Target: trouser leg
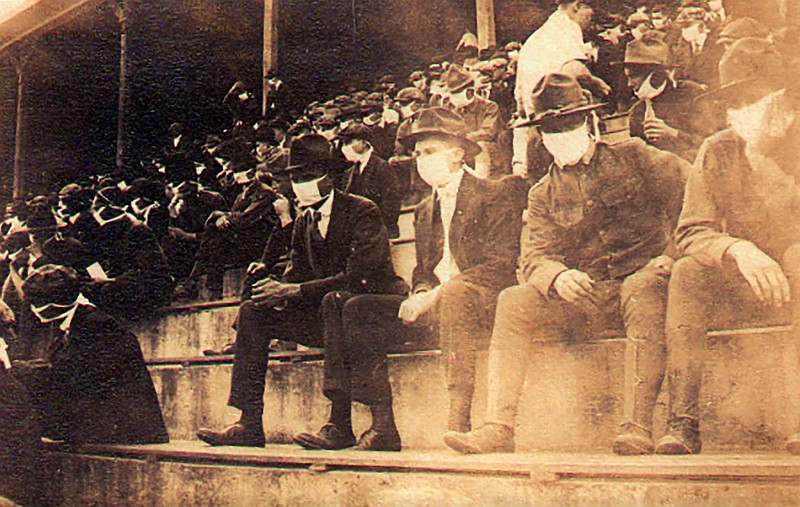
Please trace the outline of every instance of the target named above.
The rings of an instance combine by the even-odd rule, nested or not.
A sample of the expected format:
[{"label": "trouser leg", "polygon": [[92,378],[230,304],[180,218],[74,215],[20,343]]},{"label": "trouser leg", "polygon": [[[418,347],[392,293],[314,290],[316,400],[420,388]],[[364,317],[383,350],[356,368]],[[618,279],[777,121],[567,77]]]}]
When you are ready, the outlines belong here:
[{"label": "trouser leg", "polygon": [[792,318],[792,336],[798,362],[800,364],[800,244],[796,244],[788,248],[784,253],[782,261],[782,266],[790,285]]},{"label": "trouser leg", "polygon": [[667,371],[670,393],[670,419],[685,418],[699,421],[699,396],[702,379],[703,365],[703,351],[711,314],[710,303],[719,296],[720,280],[719,268],[702,264],[692,257],[685,257],[675,263],[669,284],[669,297],[667,307],[665,331],[668,355]]},{"label": "trouser leg", "polygon": [[342,311],[342,322],[347,348],[345,356],[346,366],[345,370],[346,378],[338,381],[330,380],[326,377],[326,392],[336,389],[349,389],[352,400],[368,405],[391,404],[392,397],[388,373],[387,350],[394,344],[403,343],[421,336],[427,332],[426,328],[405,325],[398,317],[399,308],[405,298],[401,296],[385,295],[365,295],[355,297],[349,300]]},{"label": "trouser leg", "polygon": [[322,346],[322,322],[317,308],[300,304],[295,305],[291,304],[281,311],[266,307],[260,307],[248,300],[240,306],[237,321],[236,352],[235,352],[230,394],[228,404],[245,412],[262,414],[264,406],[264,395],[269,355],[269,344],[271,338],[294,341],[312,346]]},{"label": "trouser leg", "polygon": [[471,429],[471,409],[475,383],[475,375],[477,351],[487,342],[491,331],[490,326],[493,321],[497,295],[495,291],[454,278],[441,287],[439,297],[439,330],[440,344],[445,360],[447,383],[450,405],[448,420],[448,429],[452,431],[465,432]]},{"label": "trouser leg", "polygon": [[489,349],[488,374],[488,393],[486,422],[500,424],[513,428],[521,392],[525,379],[534,334],[538,332],[546,336],[563,336],[565,322],[562,303],[556,302],[548,302],[533,286],[521,285],[506,289],[499,294],[494,328]]},{"label": "trouser leg", "polygon": [[665,324],[667,291],[669,273],[663,270],[647,268],[630,276],[623,282],[620,295],[620,303],[626,330],[627,346],[627,358],[625,372],[625,418],[645,428],[651,429],[653,411],[665,376],[666,360]]}]

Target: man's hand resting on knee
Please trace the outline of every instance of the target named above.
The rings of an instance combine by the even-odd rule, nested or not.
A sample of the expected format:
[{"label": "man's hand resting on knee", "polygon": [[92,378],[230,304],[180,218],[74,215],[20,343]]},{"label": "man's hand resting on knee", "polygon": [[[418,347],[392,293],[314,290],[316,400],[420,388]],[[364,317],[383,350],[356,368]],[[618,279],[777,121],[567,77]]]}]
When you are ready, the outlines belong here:
[{"label": "man's hand resting on knee", "polygon": [[761,301],[774,306],[779,307],[790,302],[791,297],[789,283],[782,269],[778,263],[762,251],[754,244],[748,241],[738,241],[728,248],[727,253],[736,263],[741,273],[754,292],[757,298]]}]

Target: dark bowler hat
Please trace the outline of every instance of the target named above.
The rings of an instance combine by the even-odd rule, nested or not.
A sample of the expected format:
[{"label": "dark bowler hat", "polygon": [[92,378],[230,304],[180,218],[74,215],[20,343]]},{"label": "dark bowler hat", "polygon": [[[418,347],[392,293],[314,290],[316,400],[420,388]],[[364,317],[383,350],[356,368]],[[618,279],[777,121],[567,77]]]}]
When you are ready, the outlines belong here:
[{"label": "dark bowler hat", "polygon": [[670,54],[670,50],[668,45],[655,35],[646,34],[642,39],[631,41],[627,46],[624,60],[622,64],[627,67],[643,66],[665,68],[674,68],[675,66],[668,63]]},{"label": "dark bowler hat", "polygon": [[361,123],[353,123],[339,133],[338,137],[344,141],[348,141],[357,139],[369,142],[371,144],[373,141],[373,135],[372,130]]},{"label": "dark bowler hat", "polygon": [[330,142],[322,136],[314,134],[308,134],[299,137],[293,140],[290,146],[286,171],[290,172],[294,170],[312,168],[320,168],[325,171],[343,169],[350,165],[346,160],[335,157],[332,152],[332,147]]},{"label": "dark bowler hat", "polygon": [[715,89],[697,97],[694,101],[709,100],[724,102],[738,98],[760,98],[782,87],[783,61],[778,51],[769,40],[758,38],[744,38],[734,43],[721,59],[719,66],[720,85]]},{"label": "dark bowler hat", "polygon": [[459,143],[464,149],[468,158],[473,157],[482,151],[480,146],[466,137],[467,129],[466,125],[461,117],[455,113],[443,108],[436,107],[419,111],[412,122],[409,134],[399,141],[410,150],[414,149],[416,142],[424,138],[433,137],[445,138]]},{"label": "dark bowler hat", "polygon": [[539,125],[581,113],[586,113],[604,106],[606,104],[591,104],[591,93],[584,90],[576,80],[568,75],[554,73],[547,75],[539,82],[532,92],[534,105],[534,115],[532,119],[521,122],[515,127]]},{"label": "dark bowler hat", "polygon": [[452,64],[447,70],[444,77],[445,84],[450,93],[458,93],[474,83],[474,77],[462,67],[456,64]]}]

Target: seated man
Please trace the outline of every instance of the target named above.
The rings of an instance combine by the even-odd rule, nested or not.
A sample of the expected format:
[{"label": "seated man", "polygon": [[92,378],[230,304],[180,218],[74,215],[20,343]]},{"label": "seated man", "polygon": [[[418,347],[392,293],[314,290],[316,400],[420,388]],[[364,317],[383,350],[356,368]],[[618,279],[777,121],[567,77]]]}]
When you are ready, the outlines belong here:
[{"label": "seated man", "polygon": [[700,84],[675,79],[675,69],[668,65],[669,57],[669,46],[653,34],[648,34],[640,40],[629,43],[626,49],[624,68],[628,86],[638,99],[630,110],[630,122],[631,134],[660,149],[674,153],[689,162],[693,162],[703,138],[699,128],[703,115],[699,114],[693,100],[704,91]]},{"label": "seated man", "polygon": [[345,128],[338,136],[342,143],[341,151],[346,159],[353,163],[353,167],[344,174],[341,188],[345,192],[364,197],[374,202],[380,210],[390,238],[399,238],[398,220],[400,212],[402,196],[399,180],[394,168],[389,165],[385,160],[374,153],[371,130],[362,124],[356,123]]},{"label": "seated man", "polygon": [[295,221],[289,267],[280,279],[267,277],[253,284],[250,299],[241,304],[238,315],[236,345],[230,395],[228,404],[242,411],[241,420],[220,432],[201,428],[197,434],[200,439],[212,445],[264,446],[265,442],[263,427],[264,394],[269,352],[270,338],[295,342],[318,348],[325,344],[323,318],[338,301],[337,291],[359,294],[404,294],[408,287],[395,273],[390,256],[388,237],[377,206],[369,200],[334,190],[330,172],[344,169],[342,160],[333,156],[330,143],[319,135],[306,135],[294,140],[290,148],[288,170],[301,212]]},{"label": "seated man", "polygon": [[201,277],[206,274],[206,285],[211,299],[218,299],[222,296],[224,272],[227,267],[239,268],[248,266],[250,262],[256,260],[266,244],[271,232],[279,222],[279,217],[274,204],[282,197],[271,188],[271,176],[264,171],[258,170],[252,182],[237,197],[230,211],[213,211],[205,222],[204,232],[201,234],[193,268],[187,279],[175,289],[174,299],[194,299],[198,297]]},{"label": "seated man", "polygon": [[305,447],[331,449],[347,447],[353,442],[340,436],[350,434],[350,399],[368,404],[373,414],[373,449],[400,450],[400,438],[394,422],[386,356],[387,351],[406,342],[426,343],[430,326],[437,330],[445,361],[450,404],[448,428],[467,432],[470,428],[475,372],[476,350],[487,345],[497,293],[513,284],[525,187],[521,177],[495,182],[477,178],[465,168],[464,160],[481,149],[466,137],[466,126],[456,114],[440,108],[422,110],[403,143],[418,153],[417,165],[420,176],[434,189],[434,193],[418,205],[415,214],[417,264],[414,270],[412,295],[341,297],[341,312],[332,315],[334,322],[326,321],[326,329],[340,329],[338,333],[326,333],[325,394],[334,401],[330,420],[317,435],[301,434],[295,440]]},{"label": "seated man", "polygon": [[[668,434],[659,441],[655,452],[662,454],[695,454],[701,451],[699,393],[702,380],[704,346],[708,329],[725,318],[721,309],[734,310],[736,319],[774,317],[778,308],[792,309],[796,331],[800,296],[800,214],[798,204],[798,167],[800,131],[795,120],[800,112],[796,76],[785,73],[782,69],[794,69],[799,62],[795,59],[784,64],[766,40],[746,38],[734,44],[720,63],[721,88],[712,95],[727,106],[730,128],[707,139],[701,148],[695,167],[688,180],[685,199],[676,234],[679,249],[685,255],[675,265],[670,285],[666,324],[670,402]],[[789,438],[787,450],[800,455],[800,433]],[[788,78],[794,90],[776,91],[783,75]]]},{"label": "seated man", "polygon": [[614,445],[615,453],[652,453],[651,426],[652,413],[664,374],[665,360],[663,326],[670,261],[664,254],[671,229],[679,213],[683,189],[682,174],[689,166],[675,155],[657,150],[636,139],[612,146],[594,140],[589,131],[589,112],[601,105],[591,105],[576,79],[560,74],[549,74],[534,91],[535,116],[531,122],[540,128],[543,143],[555,160],[546,176],[529,192],[527,216],[523,227],[520,265],[525,282],[500,293],[489,351],[488,373],[489,383],[486,424],[470,433],[450,432],[445,435],[447,445],[462,453],[514,452],[514,420],[534,341],[567,336],[577,340],[587,331],[595,333],[619,329],[624,324],[630,345],[635,348],[640,361],[625,375],[635,375],[641,382],[626,382],[626,405],[634,408]]}]

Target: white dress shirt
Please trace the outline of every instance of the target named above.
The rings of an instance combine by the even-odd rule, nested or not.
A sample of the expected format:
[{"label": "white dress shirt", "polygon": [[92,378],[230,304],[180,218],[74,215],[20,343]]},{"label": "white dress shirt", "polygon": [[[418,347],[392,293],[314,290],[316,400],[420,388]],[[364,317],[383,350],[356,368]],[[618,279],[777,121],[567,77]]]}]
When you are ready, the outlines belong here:
[{"label": "white dress shirt", "polygon": [[464,174],[463,168],[455,176],[445,187],[436,188],[436,196],[439,200],[440,211],[440,215],[443,226],[444,238],[442,259],[434,269],[434,273],[442,284],[460,272],[451,254],[449,242],[449,238],[450,228],[455,211],[458,190]]},{"label": "white dress shirt", "polygon": [[552,73],[559,72],[566,63],[575,60],[585,60],[589,58],[580,25],[559,9],[555,11],[543,25],[530,36],[520,50],[515,91],[515,97],[518,103],[522,102],[526,113],[530,116],[533,112],[533,103],[531,95],[534,88],[545,75]]}]

